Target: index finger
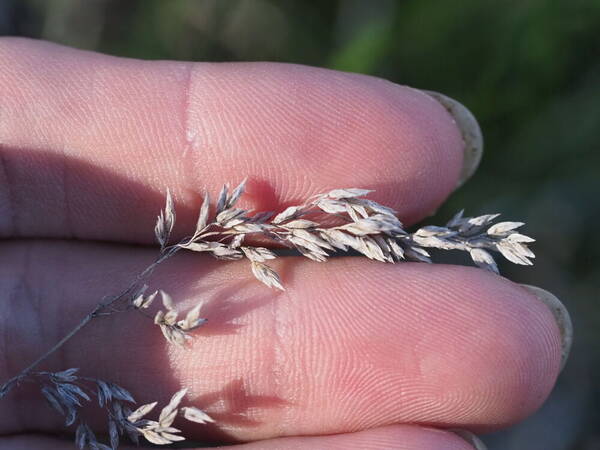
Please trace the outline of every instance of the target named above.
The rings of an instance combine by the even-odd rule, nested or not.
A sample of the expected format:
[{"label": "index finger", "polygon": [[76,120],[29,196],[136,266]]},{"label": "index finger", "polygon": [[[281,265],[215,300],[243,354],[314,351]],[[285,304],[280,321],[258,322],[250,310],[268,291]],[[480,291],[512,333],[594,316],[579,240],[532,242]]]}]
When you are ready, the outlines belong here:
[{"label": "index finger", "polygon": [[[374,198],[398,210],[401,218],[410,223],[433,211],[455,187],[462,173],[469,172],[478,157],[464,160],[465,141],[455,119],[435,98],[420,91],[371,77],[294,65],[263,63],[224,64],[138,61],[71,49],[48,43],[19,39],[1,39],[0,44],[0,115],[1,168],[0,173],[0,236],[45,237],[68,237],[148,243],[153,241],[152,228],[167,187],[174,193],[183,222],[193,222],[203,188],[216,190],[226,182],[235,183],[248,176],[249,182],[244,207],[266,210],[277,209],[304,200],[307,196],[338,187],[375,188]],[[471,133],[477,134],[477,122],[470,121]]]}]

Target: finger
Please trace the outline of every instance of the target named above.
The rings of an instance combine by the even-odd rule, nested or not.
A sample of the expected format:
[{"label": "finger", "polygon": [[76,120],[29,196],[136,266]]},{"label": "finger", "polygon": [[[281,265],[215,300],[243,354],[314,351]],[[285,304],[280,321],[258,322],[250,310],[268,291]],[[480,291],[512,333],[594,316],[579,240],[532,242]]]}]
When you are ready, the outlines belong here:
[{"label": "finger", "polygon": [[[451,432],[408,425],[396,425],[357,432],[326,436],[288,437],[230,446],[230,450],[283,450],[326,449],[334,450],[339,449],[349,450],[353,449],[388,450],[472,450],[476,448],[459,436]],[[72,442],[46,436],[36,436],[18,435],[4,438],[0,440],[0,450],[28,450],[33,448],[43,450],[70,450],[74,447]],[[122,450],[131,450],[138,447],[126,447]],[[477,450],[485,448],[480,446]]]},{"label": "finger", "polygon": [[[154,274],[155,285],[168,291],[184,310],[203,301],[202,315],[209,322],[198,331],[190,349],[171,348],[151,320],[136,314],[124,313],[95,321],[53,359],[50,366],[56,370],[79,366],[82,373],[117,382],[133,391],[140,402],[164,401],[182,386],[190,387],[189,401],[213,415],[217,426],[191,430],[202,438],[254,440],[287,435],[328,434],[366,429],[394,423],[414,423],[474,429],[495,429],[519,421],[540,406],[554,384],[560,361],[560,333],[549,309],[523,288],[493,274],[474,268],[406,263],[394,265],[366,262],[357,258],[336,258],[322,265],[294,257],[273,261],[287,289],[284,293],[268,289],[252,278],[247,264],[241,261],[228,263],[181,254]],[[5,244],[0,251],[0,315],[5,357],[0,379],[6,379],[33,360],[74,326],[105,294],[114,294],[153,258],[153,252],[132,252],[129,248],[59,243]],[[40,404],[39,394],[22,391],[0,401],[0,432],[9,433],[35,429],[50,431],[61,428],[62,419]]]},{"label": "finger", "polygon": [[[0,232],[1,236],[69,237],[151,243],[154,222],[169,186],[180,206],[181,226],[189,225],[201,201],[199,194],[206,188],[215,194],[224,183],[249,179],[245,206],[263,210],[278,209],[334,187],[359,187],[377,189],[374,198],[398,209],[403,219],[409,223],[433,211],[456,186],[463,164],[474,165],[463,160],[465,145],[456,121],[430,94],[375,78],[302,66],[265,63],[221,64],[141,61],[112,57],[30,40],[0,39],[0,95],[1,103],[0,138]],[[478,129],[473,119],[468,127]]]}]

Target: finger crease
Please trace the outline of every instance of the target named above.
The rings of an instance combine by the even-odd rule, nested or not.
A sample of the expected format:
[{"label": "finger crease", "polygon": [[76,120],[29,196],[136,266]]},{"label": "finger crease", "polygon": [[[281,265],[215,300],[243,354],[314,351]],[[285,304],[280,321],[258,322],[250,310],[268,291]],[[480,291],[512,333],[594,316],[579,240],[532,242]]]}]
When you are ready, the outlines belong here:
[{"label": "finger crease", "polygon": [[2,146],[0,146],[0,164],[2,172],[6,181],[5,186],[6,194],[8,205],[8,211],[4,215],[10,218],[10,228],[9,235],[16,236],[16,215],[15,200],[11,182],[9,177],[8,162],[2,150]]},{"label": "finger crease", "polygon": [[[22,343],[31,348],[35,347],[39,342],[43,342],[44,333],[42,329],[43,323],[39,309],[40,305],[40,297],[35,291],[31,282],[31,265],[32,261],[31,254],[31,244],[26,244],[22,255],[21,263],[15,271],[14,282],[8,290],[8,297],[5,301],[6,314],[3,315],[5,323],[5,330],[2,334],[4,348],[6,377],[10,378],[18,374],[29,362],[29,352],[22,352],[23,348],[14,343]],[[30,424],[31,418],[24,409],[15,403],[12,409],[17,426],[21,429],[26,429]],[[31,342],[23,337],[32,338]]]},{"label": "finger crease", "polygon": [[70,202],[68,183],[68,157],[66,153],[64,146],[62,149],[62,172],[61,177],[62,181],[64,210],[64,229],[67,233],[67,237],[71,238],[75,237],[74,228],[73,230]]},{"label": "finger crease", "polygon": [[[272,380],[275,397],[284,398],[282,391],[282,370],[284,367],[284,357],[282,344],[283,344],[282,334],[284,325],[280,317],[281,311],[278,298],[273,303],[273,353]],[[284,406],[281,409],[281,416],[276,422],[276,432],[278,436],[283,436],[285,429],[286,415],[288,408]]]},{"label": "finger crease", "polygon": [[194,136],[191,125],[190,114],[191,95],[193,71],[194,71],[194,65],[190,63],[185,65],[185,81],[183,85],[184,90],[183,95],[182,116],[184,149],[183,153],[184,158],[190,150],[193,144]]}]

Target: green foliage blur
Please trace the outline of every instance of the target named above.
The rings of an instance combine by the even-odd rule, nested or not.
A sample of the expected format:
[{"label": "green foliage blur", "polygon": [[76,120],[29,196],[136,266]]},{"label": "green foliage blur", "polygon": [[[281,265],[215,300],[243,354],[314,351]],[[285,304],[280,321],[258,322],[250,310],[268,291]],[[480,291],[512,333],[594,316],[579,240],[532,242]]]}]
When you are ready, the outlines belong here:
[{"label": "green foliage blur", "polygon": [[507,220],[525,220],[527,233],[536,237],[537,264],[531,268],[501,266],[501,270],[512,280],[544,287],[558,295],[570,309],[575,326],[575,348],[551,398],[537,414],[515,428],[485,437],[489,449],[600,449],[600,305],[600,233],[594,232],[600,225],[600,0],[463,0],[459,1],[413,0],[402,1],[380,0],[298,1],[286,0],[53,0],[0,0],[0,33],[41,38],[76,47],[136,58],[208,61],[266,60],[299,63],[369,74],[420,88],[440,91],[466,104],[480,120],[486,142],[484,158],[478,173],[452,197],[431,221],[442,221],[464,206],[469,214],[501,211]]}]

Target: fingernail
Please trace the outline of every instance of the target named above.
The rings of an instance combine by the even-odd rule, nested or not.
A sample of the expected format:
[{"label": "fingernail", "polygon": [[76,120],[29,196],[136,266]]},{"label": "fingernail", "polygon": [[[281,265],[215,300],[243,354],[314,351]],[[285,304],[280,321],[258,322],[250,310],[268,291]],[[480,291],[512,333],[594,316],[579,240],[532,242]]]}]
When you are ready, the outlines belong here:
[{"label": "fingernail", "polygon": [[462,438],[470,444],[477,450],[487,450],[486,445],[474,434],[466,430],[458,429],[449,430]]},{"label": "fingernail", "polygon": [[449,113],[453,118],[462,135],[464,146],[464,154],[463,165],[457,186],[458,188],[467,181],[475,172],[480,162],[483,151],[483,139],[480,127],[477,121],[473,115],[465,106],[453,99],[437,92],[431,91],[423,91],[438,101]]},{"label": "fingernail", "polygon": [[521,284],[522,286],[533,294],[545,304],[550,309],[554,316],[561,334],[561,359],[560,370],[562,371],[569,356],[573,340],[573,325],[569,314],[566,308],[560,300],[556,296],[549,292],[536,286]]}]

